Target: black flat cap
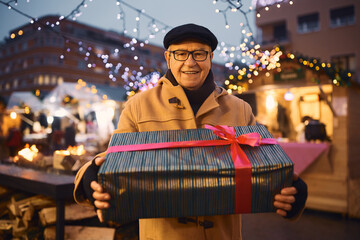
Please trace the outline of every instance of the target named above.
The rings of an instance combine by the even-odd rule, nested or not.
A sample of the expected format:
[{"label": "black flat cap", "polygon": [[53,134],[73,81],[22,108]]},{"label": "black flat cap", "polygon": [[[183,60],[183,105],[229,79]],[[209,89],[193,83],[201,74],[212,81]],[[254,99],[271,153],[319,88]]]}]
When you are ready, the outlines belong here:
[{"label": "black flat cap", "polygon": [[179,43],[185,40],[190,39],[195,39],[210,46],[213,52],[216,48],[218,43],[218,41],[215,35],[208,29],[202,26],[201,26],[194,24],[186,24],[184,25],[178,26],[170,30],[165,36],[163,42],[163,44],[166,49],[172,44]]}]

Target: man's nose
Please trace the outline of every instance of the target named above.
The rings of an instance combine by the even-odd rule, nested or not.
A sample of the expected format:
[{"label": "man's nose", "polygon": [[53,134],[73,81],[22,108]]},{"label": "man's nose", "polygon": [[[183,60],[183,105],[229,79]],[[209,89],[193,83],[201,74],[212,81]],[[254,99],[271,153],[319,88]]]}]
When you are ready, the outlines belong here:
[{"label": "man's nose", "polygon": [[189,56],[187,60],[186,59],[185,64],[190,65],[195,65],[196,63],[196,61],[194,59],[192,54],[189,54]]}]

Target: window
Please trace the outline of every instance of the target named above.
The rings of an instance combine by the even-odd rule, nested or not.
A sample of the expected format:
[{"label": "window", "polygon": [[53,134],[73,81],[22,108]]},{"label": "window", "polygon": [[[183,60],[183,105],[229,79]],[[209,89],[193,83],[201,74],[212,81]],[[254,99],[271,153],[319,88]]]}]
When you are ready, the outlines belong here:
[{"label": "window", "polygon": [[57,37],[53,37],[52,40],[52,46],[57,46],[58,44],[58,43],[57,39],[58,41]]},{"label": "window", "polygon": [[53,56],[51,57],[52,59],[52,63],[53,65],[57,65],[58,63],[58,58],[59,60],[58,56]]},{"label": "window", "polygon": [[9,73],[11,71],[12,63],[9,63],[5,68],[5,73]]},{"label": "window", "polygon": [[34,65],[39,65],[40,63],[40,58],[37,56],[35,56],[33,61]]},{"label": "window", "polygon": [[16,89],[17,89],[19,84],[18,85],[19,81],[18,79],[14,79],[13,82],[13,88]]},{"label": "window", "polygon": [[57,81],[57,76],[56,75],[52,75],[51,78],[51,83],[52,85],[56,85]]},{"label": "window", "polygon": [[24,88],[27,86],[27,80],[25,79],[24,78],[21,82],[21,87]]},{"label": "window", "polygon": [[63,77],[61,76],[59,76],[57,80],[58,85],[62,84],[64,81]]},{"label": "window", "polygon": [[87,69],[86,68],[86,64],[87,65],[85,61],[84,60],[80,60],[79,59],[77,68],[83,70]]},{"label": "window", "polygon": [[282,24],[275,25],[273,29],[273,39],[275,39],[277,41],[282,41],[287,40],[287,34],[286,23],[280,23]]},{"label": "window", "polygon": [[46,65],[49,65],[50,61],[49,57],[45,56],[44,59],[43,63]]},{"label": "window", "polygon": [[45,85],[49,85],[50,83],[50,76],[49,75],[45,75],[44,78],[44,83]]},{"label": "window", "polygon": [[310,32],[317,31],[320,29],[319,18],[319,13],[312,13],[314,14],[310,14],[301,16],[298,17],[298,32],[301,33],[306,33]]},{"label": "window", "polygon": [[24,60],[22,64],[22,68],[25,69],[28,67],[28,63],[27,60]]},{"label": "window", "polygon": [[331,61],[334,67],[335,68],[341,70],[353,72],[357,71],[356,70],[356,65],[355,56],[353,55],[344,55],[342,56],[335,56],[331,58]]},{"label": "window", "polygon": [[24,42],[22,45],[22,49],[25,50],[27,50],[28,46],[27,42]]},{"label": "window", "polygon": [[355,23],[355,17],[354,10],[354,6],[346,6],[348,7],[344,7],[330,10],[330,18],[331,22],[330,23],[331,27],[338,27],[342,26],[351,25]]}]

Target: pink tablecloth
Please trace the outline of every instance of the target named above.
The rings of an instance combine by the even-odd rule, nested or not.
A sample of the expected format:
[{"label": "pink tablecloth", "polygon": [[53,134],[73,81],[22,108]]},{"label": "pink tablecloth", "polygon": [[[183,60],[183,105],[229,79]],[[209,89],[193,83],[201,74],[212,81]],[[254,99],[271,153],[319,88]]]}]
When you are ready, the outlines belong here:
[{"label": "pink tablecloth", "polygon": [[327,154],[329,149],[330,145],[326,143],[279,143],[285,152],[290,158],[294,163],[294,172],[298,174],[300,174],[309,166],[322,154]]}]

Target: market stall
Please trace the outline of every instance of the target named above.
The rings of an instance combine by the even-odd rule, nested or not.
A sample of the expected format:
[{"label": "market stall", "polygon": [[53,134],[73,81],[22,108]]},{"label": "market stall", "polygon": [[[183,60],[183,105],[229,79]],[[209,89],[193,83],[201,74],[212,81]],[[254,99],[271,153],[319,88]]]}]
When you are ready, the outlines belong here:
[{"label": "market stall", "polygon": [[[76,83],[64,83],[59,85],[46,96],[43,101],[45,106],[49,111],[54,120],[59,122],[57,128],[63,130],[73,123],[77,126],[76,142],[79,144],[84,144],[86,148],[98,148],[107,144],[111,134],[115,127],[118,119],[119,113],[122,109],[125,93],[125,89],[118,87],[112,87],[104,85],[100,85],[88,84],[81,80]],[[99,151],[99,148],[93,151]]]},{"label": "market stall", "polygon": [[355,119],[359,117],[358,105],[360,101],[360,95],[357,87],[339,86],[340,78],[329,79],[327,72],[314,69],[294,61],[284,61],[271,71],[257,72],[250,80],[244,81],[236,88],[243,93],[236,95],[250,103],[256,115],[257,122],[266,125],[274,137],[278,139],[285,152],[296,162],[295,169],[308,184],[309,195],[307,203],[307,208],[341,213],[349,216],[360,217],[359,197],[357,193],[360,185],[358,157],[359,151],[355,145],[359,142],[359,131],[355,126]]}]

